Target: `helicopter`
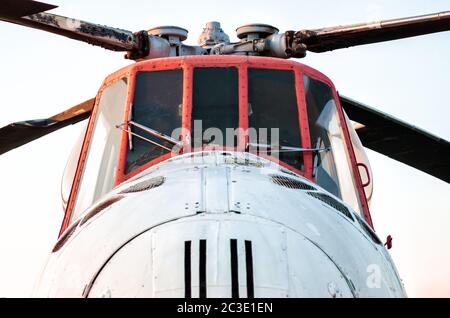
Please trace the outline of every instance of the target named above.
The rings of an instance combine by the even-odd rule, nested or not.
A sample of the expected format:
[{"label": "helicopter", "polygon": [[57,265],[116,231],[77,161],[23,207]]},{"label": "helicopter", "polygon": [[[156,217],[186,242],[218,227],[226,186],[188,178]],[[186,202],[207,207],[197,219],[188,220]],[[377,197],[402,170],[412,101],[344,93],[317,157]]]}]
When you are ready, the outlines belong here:
[{"label": "helicopter", "polygon": [[[321,190],[308,190],[305,192],[312,191],[312,193],[320,193],[322,196],[323,194],[331,195],[327,197],[327,200],[331,200],[331,199],[338,200],[338,203],[336,201],[331,201],[331,207],[332,205],[337,205],[334,207],[335,211],[339,211],[339,205],[337,204],[340,203],[341,205],[340,208],[342,209],[342,205],[350,211],[350,218],[354,218],[355,223],[364,220],[361,226],[360,229],[363,232],[363,237],[370,238],[372,233],[370,229],[366,229],[367,232],[364,232],[365,230],[364,224],[369,225],[371,227],[370,214],[365,214],[366,213],[364,209],[359,208],[359,214],[353,214],[353,210],[358,210],[358,207],[356,206],[355,207],[346,206],[350,200],[344,199],[342,202],[339,202],[340,197],[343,196],[337,192],[336,187],[330,187],[330,185],[326,185],[325,179],[323,179],[324,183],[318,182],[312,182],[312,184],[307,182],[308,181],[299,177],[302,176],[302,169],[308,168],[309,165],[310,167],[316,167],[316,165],[311,165],[306,163],[308,156],[312,157],[310,159],[315,159],[311,161],[325,161],[325,159],[322,159],[322,154],[323,156],[329,155],[331,153],[326,148],[328,147],[321,147],[321,146],[315,148],[311,145],[307,146],[307,143],[302,144],[302,147],[299,147],[300,145],[292,146],[285,146],[284,149],[278,149],[283,151],[290,151],[290,152],[286,152],[288,154],[286,156],[289,157],[290,154],[299,154],[300,153],[304,156],[304,168],[302,168],[301,164],[299,164],[300,169],[295,170],[293,166],[298,164],[298,162],[294,163],[295,161],[298,161],[298,158],[294,158],[294,160],[288,159],[286,157],[283,159],[284,154],[280,155],[282,159],[280,159],[279,166],[282,167],[279,169],[281,176],[289,179],[284,179],[284,178],[276,178],[274,180],[271,175],[271,173],[268,174],[270,176],[271,182],[277,184],[278,183],[286,183],[292,187],[299,187],[300,186],[302,187],[313,186]],[[267,147],[267,145],[259,143],[259,144],[256,144],[256,148],[259,148],[256,152],[258,158],[260,157],[262,158],[263,153],[271,153],[270,158],[266,158],[268,161],[264,161],[262,159],[257,159],[248,157],[240,158],[239,156],[238,158],[233,157],[235,155],[233,151],[230,152],[225,152],[227,155],[213,152],[212,153],[215,153],[214,155],[211,154],[211,152],[207,151],[204,153],[205,155],[202,155],[200,163],[194,162],[195,166],[199,166],[199,169],[204,171],[203,167],[201,165],[208,165],[213,163],[207,161],[207,159],[210,156],[220,155],[219,157],[215,158],[215,160],[222,160],[220,159],[220,156],[223,156],[224,158],[231,157],[231,163],[228,162],[228,159],[225,159],[223,164],[227,167],[231,165],[231,167],[240,167],[240,166],[246,167],[245,170],[251,170],[252,168],[258,169],[265,168],[263,169],[268,169],[272,166],[273,153],[271,151],[275,151],[274,147]],[[196,62],[196,59],[190,59],[190,56],[193,56],[192,51],[188,55],[185,60],[188,63],[193,62],[189,65],[193,65],[194,71],[197,65],[194,63],[200,63],[201,65],[206,65],[208,62],[211,62],[210,65],[217,65],[213,63],[218,63],[220,61],[220,63],[224,63],[224,60],[221,60],[223,58],[228,57],[228,55],[231,55],[229,60],[230,63],[234,65],[239,65],[240,63],[245,63],[241,61],[248,61],[252,66],[256,66],[253,63],[255,64],[260,62],[268,65],[273,62],[282,64],[281,59],[273,60],[273,57],[260,57],[258,55],[263,55],[267,53],[262,54],[253,54],[254,52],[245,52],[244,53],[242,51],[235,53],[223,54],[219,52],[219,54],[210,54],[203,56],[203,53],[200,56],[203,60],[200,59]],[[230,256],[232,259],[234,253],[238,261],[238,266],[241,266],[241,264],[244,264],[245,267],[246,262],[242,261],[242,259],[246,260],[249,255],[251,256],[250,252],[247,252],[246,247],[248,244],[247,241],[251,242],[250,246],[253,247],[254,250],[254,256],[255,258],[253,264],[254,264],[255,290],[254,290],[256,296],[260,296],[265,294],[261,294],[262,292],[261,289],[257,287],[258,279],[264,279],[259,277],[258,275],[262,275],[259,268],[259,270],[256,268],[257,264],[261,264],[264,263],[264,260],[258,259],[258,256],[257,252],[259,247],[257,247],[258,239],[246,239],[245,242],[240,242],[239,240],[237,243],[236,241],[230,241],[230,250],[227,249],[224,251],[225,255],[224,259],[226,259],[223,261],[224,265],[226,262],[229,262]],[[36,134],[44,133],[52,129],[58,129],[59,125],[70,124],[69,121],[65,121],[65,119],[67,117],[61,116],[63,119],[62,120],[54,119],[58,117],[50,118],[48,122],[27,122],[28,123],[16,124],[14,126],[10,126],[8,128],[10,132],[12,128],[16,132],[21,131],[22,134],[24,131],[34,131],[34,134],[30,134],[27,132],[23,134],[26,135],[27,138],[35,138]],[[87,229],[86,226],[94,225],[94,222],[102,223],[101,218],[103,214],[95,215],[90,217],[94,220],[89,219],[82,224],[82,226],[75,226],[74,228],[68,230],[74,230],[76,233],[71,233],[71,235],[64,236],[64,234],[61,237],[62,238],[69,236],[69,238],[65,242],[63,247],[63,250],[56,250],[54,253],[60,253],[60,252],[69,253],[67,250],[71,244],[76,244],[75,240],[78,237],[78,231],[83,231],[83,229]],[[184,240],[183,243],[190,242],[195,246],[195,248],[193,246],[191,250],[194,253],[192,254],[192,262],[195,263],[196,266],[202,267],[203,266],[195,263],[197,260],[195,259],[196,256],[198,256],[196,253],[200,253],[200,260],[202,259],[203,251],[205,251],[206,247],[204,245],[201,245],[206,243],[202,243],[202,240],[206,240],[208,245],[208,254],[211,252],[210,249],[212,248],[214,250],[214,247],[210,247],[210,241],[209,237],[206,238],[200,238],[200,242],[194,242],[193,240]],[[267,26],[247,26],[247,30],[245,28],[240,30],[244,33],[250,29],[250,31],[254,32],[255,34],[252,33],[251,36],[255,36],[255,34],[260,37],[262,32],[262,36],[270,37],[269,33],[274,31],[272,27],[272,31],[271,28]],[[132,200],[133,197],[129,195],[116,203],[113,203],[102,210],[97,206],[97,209],[94,209],[97,213],[101,213],[105,212],[105,217],[106,213],[114,213],[113,211],[115,207],[116,209],[121,209],[123,213],[123,210],[126,210],[126,208],[118,206],[117,208],[115,205],[122,203],[120,201],[125,202],[121,200]],[[133,139],[135,136],[131,135],[131,138],[130,135],[131,133],[136,133],[137,127],[125,127],[125,125],[120,127],[120,131],[128,138],[128,140],[131,140],[131,143],[136,146],[139,145],[139,139]],[[361,175],[365,174],[366,175],[361,177],[361,179],[366,179],[364,183],[367,183],[370,175],[370,166],[364,163],[363,158],[358,158],[358,163],[362,163],[366,165],[366,167],[363,166],[362,165],[358,167],[361,168],[361,171],[355,169],[354,173],[356,176],[359,172]],[[229,281],[235,282],[236,277],[242,279],[247,276],[250,268],[247,268],[247,272],[243,271],[243,274],[241,273],[241,267],[239,267],[239,275],[236,276],[236,274],[233,276],[232,272],[230,273],[224,273],[225,276],[224,281],[229,282]],[[352,274],[348,273],[349,270],[345,267],[350,266],[348,264],[345,265],[341,264],[339,266],[343,266],[345,268],[341,270],[346,274],[344,276],[345,279],[349,279],[349,282],[346,283],[348,286],[352,286],[356,280],[359,279],[354,277],[355,273]],[[98,275],[101,275],[95,279],[99,279],[95,281],[93,284],[95,288],[102,284],[101,279],[103,279],[102,275],[108,275],[108,271],[113,271],[115,269],[112,268],[108,269],[109,263],[107,267],[103,268],[101,272],[100,271]],[[363,129],[366,129],[371,126],[362,119],[358,119],[356,115],[352,115],[351,106],[347,106],[347,108],[343,106],[347,114],[349,115],[350,119],[358,121],[363,123],[365,126]],[[166,60],[149,59],[147,62],[139,62],[136,65],[144,65],[153,68],[155,64],[152,63],[162,62],[170,64],[170,58],[166,61]],[[157,30],[153,30],[153,32],[172,32],[175,33],[176,36],[181,36],[182,39],[183,31],[176,28],[172,28],[172,30],[163,29],[161,28]],[[199,288],[198,285],[196,286],[195,283],[197,283],[199,279],[198,277],[192,277],[192,281],[194,290],[192,291],[192,294],[198,295],[200,289],[200,296],[201,296],[202,289],[201,286]],[[160,33],[155,36],[159,38],[155,38],[155,43],[164,43],[162,40],[170,40],[170,37],[175,35],[174,34],[164,35]],[[350,293],[354,292],[354,297],[355,295],[363,296],[368,294],[363,294],[368,291],[360,290],[362,287],[358,286],[354,290],[350,290]],[[299,68],[298,71],[297,70],[293,72],[300,72],[302,75],[304,73],[310,74],[312,77],[314,72],[308,69],[305,65],[304,68],[302,67]],[[169,175],[164,176],[168,179],[164,181],[162,184],[152,188],[152,191],[163,189],[164,183],[168,186],[168,183],[170,181]],[[245,45],[248,45],[248,38],[246,38],[246,41],[243,41],[243,43],[239,43],[235,46],[238,50],[241,50],[244,47],[245,50]],[[72,111],[72,115],[76,113],[78,117],[78,110],[82,110],[82,113],[85,109],[86,104],[83,104]],[[324,203],[323,206],[314,206],[314,209],[318,211],[322,211],[324,206],[330,208],[330,202],[328,204]],[[364,146],[369,144],[364,142],[364,137],[361,137],[363,135],[364,130],[358,129],[356,130],[363,142]],[[244,142],[242,146],[244,147],[242,153],[251,153],[249,149],[246,149],[248,145],[253,146],[251,144]],[[302,190],[302,189],[291,189],[288,187],[284,186],[284,188],[280,188],[287,192],[284,193],[290,193],[294,195],[293,192],[294,190]],[[257,104],[256,99],[254,101],[253,103],[251,102],[248,103],[251,107],[248,106],[252,110],[253,113],[255,113],[255,106]],[[350,100],[342,97],[336,97],[336,100],[339,100],[342,105],[346,104],[344,102],[346,99],[350,105]],[[202,214],[209,214],[214,213],[214,211],[210,211],[207,208],[206,211],[201,211],[199,217],[204,217],[205,215]],[[440,175],[443,179],[442,174],[449,170],[445,169],[444,165],[441,171],[437,170],[437,172],[434,172],[435,174]],[[208,291],[208,295],[212,294],[214,296],[214,286],[206,286]],[[231,48],[227,47],[227,45],[219,46],[211,49],[210,53],[214,49],[220,50],[221,48],[225,50]],[[433,158],[448,158],[448,155],[446,156],[446,153],[440,153],[440,155],[433,156]],[[329,282],[322,284],[323,286],[328,286],[327,289],[335,290],[334,285],[333,284],[329,285]],[[192,47],[181,48],[181,52],[183,50],[198,50],[201,51],[200,47],[192,49]],[[289,64],[290,62],[286,64],[283,64],[284,66],[279,65],[276,67],[277,69],[282,70],[284,66],[291,67],[292,65]],[[320,78],[323,82],[327,82],[326,78],[319,75],[319,74],[315,74],[316,76],[315,78]],[[184,158],[183,156],[190,154],[191,152],[186,151],[185,154],[182,154],[181,157],[173,157],[173,159],[177,158],[177,160]],[[299,54],[299,56],[305,53],[302,52],[302,49],[298,49],[292,50],[296,52],[295,54]],[[387,123],[392,124],[392,122],[396,123],[403,127],[404,123],[398,123],[397,121],[392,119]],[[240,289],[245,289],[239,291],[241,295],[245,295],[245,290],[249,284],[246,286],[243,284],[244,287]],[[208,217],[213,217],[213,220],[216,216],[218,219],[215,219],[215,221],[220,221],[220,216],[213,215],[208,215]],[[209,267],[208,267],[207,275],[205,277],[209,278],[212,275],[214,277],[214,274],[211,274]],[[278,272],[276,268],[272,270],[266,269],[268,273],[277,273]],[[94,292],[91,290],[87,291],[85,295],[91,296],[94,295]],[[387,118],[383,115],[378,114],[379,116],[374,122],[380,122],[379,118]],[[164,142],[168,142],[170,144],[176,142],[174,140],[167,138]],[[70,117],[71,113],[70,111],[68,113],[65,113],[67,115],[69,113],[70,120],[78,120],[80,118]],[[214,190],[214,179],[211,184],[211,187],[207,187],[206,189]],[[411,145],[411,142],[406,142],[403,140],[400,144],[402,145]],[[300,295],[300,292],[297,295],[295,291],[291,291],[289,293],[290,296]],[[362,108],[364,110],[364,106],[360,105],[357,103],[355,105],[358,105],[358,108],[356,108],[361,111]],[[128,253],[125,250],[122,250],[117,252],[117,256],[119,256],[120,253]],[[446,145],[444,141],[437,142],[438,145],[443,144],[445,149]],[[135,178],[137,175],[130,178],[135,178],[135,179],[132,179],[131,182],[137,182],[138,178]],[[186,251],[190,249],[187,247],[188,245],[184,246],[184,254],[186,254]],[[146,125],[146,128],[152,129],[149,127],[155,128],[155,125]],[[303,79],[304,89],[306,91],[306,84],[307,81]],[[358,39],[353,39],[345,43],[346,46],[348,43],[351,43],[351,41],[357,41]],[[209,26],[211,30],[217,25],[212,24]],[[182,140],[184,145],[186,145],[190,143],[185,140]],[[293,164],[285,166],[284,165],[286,162],[292,162]],[[412,153],[408,158],[414,162]],[[157,181],[156,184],[162,182],[162,179],[152,180]],[[230,289],[233,290],[232,286],[228,286],[229,288],[226,289],[226,292],[228,292]],[[87,113],[90,113],[90,110],[88,106],[88,112],[84,113],[82,116],[86,116]],[[160,138],[149,132],[145,132],[151,135],[150,136]],[[7,140],[10,142],[11,141],[11,134],[9,134]],[[113,297],[116,295],[114,289],[111,290]],[[245,212],[241,211],[240,215],[245,217],[244,214],[247,214]],[[344,286],[339,286],[341,290],[345,290],[345,283]],[[249,173],[251,174],[256,171],[250,171],[250,172],[242,171],[244,173]],[[336,295],[336,293],[330,292],[328,290],[326,294],[333,294]],[[256,79],[260,79],[260,75],[257,74],[255,76]],[[330,253],[328,250],[327,253],[324,253],[328,255],[333,255],[333,252]],[[229,219],[224,220],[224,223],[231,222]],[[310,287],[312,289],[309,292],[315,292],[313,286]],[[161,163],[155,164],[154,169],[156,169],[156,165],[161,164],[164,164],[162,161]],[[306,185],[297,185],[303,181]],[[270,189],[269,193],[272,193],[274,191],[277,191],[273,189]],[[306,233],[309,227],[301,231]],[[320,227],[318,228],[318,232],[322,232],[322,229]],[[243,246],[238,245],[236,247],[232,247],[235,246],[234,244],[243,244]],[[70,231],[67,231],[67,229],[63,229],[63,231],[67,231],[64,233],[69,233]],[[247,294],[250,295],[251,287],[250,290],[247,290]],[[125,122],[116,123],[119,126]],[[4,143],[2,139],[2,145],[7,145],[8,143]],[[429,144],[426,144],[427,149],[430,149]],[[158,169],[164,169],[164,167],[158,166]],[[268,234],[265,237],[271,237],[272,234]],[[230,238],[228,237],[229,240],[238,239],[238,238]],[[61,270],[64,270],[64,268],[60,263]],[[260,38],[256,38],[251,41],[256,40],[259,41]],[[113,259],[111,259],[111,265],[114,264]],[[415,129],[409,129],[414,132],[417,132]],[[393,148],[399,149],[398,146],[393,146]],[[297,81],[299,77],[296,75],[295,79]],[[348,125],[349,131],[351,129],[351,125]],[[386,132],[386,125],[384,129],[380,129]],[[240,183],[240,180],[236,180],[238,185]],[[418,135],[423,135],[419,130]],[[374,113],[377,114],[377,111],[371,110]],[[28,130],[28,126],[34,129]],[[392,135],[398,135],[398,131]],[[214,261],[208,257],[208,261]],[[128,132],[125,132],[122,128],[126,129]],[[240,214],[235,211],[231,213]],[[238,67],[238,74],[241,69]],[[341,263],[341,261],[336,261],[338,264]],[[186,270],[187,265],[185,264],[184,268]],[[58,287],[61,288],[61,291],[65,288],[63,287]],[[68,293],[68,290],[65,289],[65,293]],[[346,213],[341,211],[341,215]],[[291,221],[294,221],[295,217],[293,217]],[[195,244],[200,244],[200,246],[195,246]],[[218,295],[228,295],[227,293]],[[441,23],[445,24],[445,19],[443,18],[444,22]],[[312,226],[313,229],[318,225]],[[205,237],[208,236],[207,234],[203,234]],[[317,284],[319,286],[321,285],[318,281]],[[67,294],[61,293],[60,295],[66,295]],[[411,31],[405,31],[407,34]],[[209,56],[209,55],[218,55],[218,56]],[[420,168],[425,170],[426,168],[420,167]],[[100,203],[107,203],[109,202],[99,202]],[[194,206],[197,201],[193,202]],[[239,107],[240,107],[241,101],[239,102]],[[138,173],[143,173],[144,171],[138,172]],[[251,206],[249,210],[253,210]],[[248,250],[251,251],[251,248],[249,247]],[[233,252],[233,250],[237,249],[237,251]],[[136,264],[137,267],[139,265],[138,262]],[[184,287],[185,290],[187,285],[185,281],[186,286]],[[108,41],[108,44],[105,45],[111,45]],[[296,85],[296,88],[301,89]],[[261,148],[264,148],[264,151],[261,150]],[[390,154],[395,157],[395,154]],[[293,185],[288,182],[293,182]],[[307,199],[302,198],[302,200],[307,200]],[[79,212],[84,214],[84,211]],[[115,261],[120,262],[120,259]],[[237,207],[234,207],[233,209],[237,209]],[[318,245],[321,246],[323,242]],[[228,277],[227,275],[231,275],[231,277]],[[380,290],[373,290],[379,292]],[[250,114],[249,110],[246,111]],[[259,191],[263,190],[258,188]],[[272,37],[269,42],[272,41]],[[308,71],[311,71],[311,73],[308,73]],[[251,98],[248,95],[247,98]],[[381,122],[385,122],[382,119]],[[158,129],[160,132],[162,129]],[[23,139],[19,143],[24,141]],[[291,147],[291,149],[285,147]],[[381,152],[386,150],[380,150]],[[364,190],[368,189],[364,187]],[[281,204],[278,201],[277,204]],[[251,215],[254,213],[248,213]],[[77,220],[74,220],[75,224]],[[244,233],[247,230],[243,230]],[[64,243],[62,240],[60,243]],[[156,247],[156,250],[160,249]],[[227,253],[230,253],[231,255],[228,255]],[[282,273],[282,270],[278,271]],[[193,272],[193,275],[197,275]],[[337,295],[339,295],[339,292],[337,292]],[[289,95],[286,93],[285,96]],[[55,123],[58,125],[54,126]],[[195,155],[196,151],[193,152]],[[259,174],[261,171],[258,170]],[[325,214],[326,210],[323,211]],[[220,36],[222,36],[219,31]],[[272,33],[272,35],[277,33]],[[125,123],[126,125],[130,123]],[[417,144],[415,146],[419,147]],[[421,148],[423,149],[423,144]],[[339,283],[334,283],[339,285]],[[87,288],[92,288],[92,286]],[[236,293],[236,288],[234,289]],[[161,295],[156,293],[156,295]],[[178,40],[175,38],[175,41]],[[210,88],[211,91],[213,88]],[[297,103],[300,105],[300,102]],[[286,123],[289,122],[286,120]],[[408,125],[405,126],[408,128]],[[3,130],[4,133],[6,130]],[[239,162],[242,159],[241,163]],[[364,184],[361,182],[361,185]],[[314,230],[311,230],[314,233]],[[367,234],[364,236],[364,233]],[[75,247],[72,247],[73,250]],[[185,275],[185,278],[188,277]],[[65,281],[62,279],[62,282]],[[26,23],[30,23],[27,21]],[[167,51],[167,47],[165,49]],[[259,69],[258,67],[254,67]],[[183,90],[183,94],[185,93]],[[257,98],[255,96],[253,98]],[[249,119],[251,116],[249,115]],[[140,124],[136,122],[136,124]],[[413,163],[412,165],[417,163]],[[287,171],[282,169],[286,169]],[[180,175],[180,179],[182,176]],[[301,205],[299,201],[299,205]],[[264,227],[262,225],[259,226]],[[95,231],[92,229],[91,231]],[[251,229],[247,231],[251,231]],[[55,256],[59,254],[55,254]],[[50,293],[50,295],[54,295]],[[301,95],[299,94],[296,96]],[[327,278],[324,280],[329,279]],[[346,296],[347,294],[344,293]],[[437,27],[440,28],[440,26]],[[260,44],[260,42],[257,43]],[[343,44],[340,44],[338,46]],[[296,66],[293,66],[295,68]],[[239,74],[239,77],[241,74]],[[238,118],[241,119],[241,117]],[[378,136],[375,137],[378,138]],[[431,149],[434,149],[433,147]],[[259,161],[260,160],[264,162]],[[308,194],[310,196],[311,194]],[[201,205],[202,203],[199,203]],[[92,221],[92,224],[90,223]],[[312,224],[316,222],[311,223]],[[98,238],[100,240],[101,238]],[[131,248],[132,246],[129,246]],[[81,247],[78,248],[81,249]],[[261,250],[259,250],[259,253]],[[344,263],[345,261],[342,261]],[[348,288],[351,289],[351,287]]]}]

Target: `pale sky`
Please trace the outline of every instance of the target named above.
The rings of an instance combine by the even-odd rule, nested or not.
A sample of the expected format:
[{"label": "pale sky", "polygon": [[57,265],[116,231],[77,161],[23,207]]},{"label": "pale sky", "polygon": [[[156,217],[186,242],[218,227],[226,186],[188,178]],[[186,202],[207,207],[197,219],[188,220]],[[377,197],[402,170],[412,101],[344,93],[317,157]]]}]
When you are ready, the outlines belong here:
[{"label": "pale sky", "polygon": [[[225,31],[236,41],[234,30],[241,25],[253,22],[272,24],[282,31],[338,25],[424,14],[450,10],[450,2],[445,0],[381,1],[346,0],[342,1],[246,1],[128,1],[56,0],[51,3],[61,6],[54,13],[135,31],[162,25],[177,25],[190,30],[187,44],[195,44],[205,22],[213,20],[220,21]],[[340,93],[370,105],[450,141],[450,32],[431,35],[337,51],[324,54],[309,54],[302,62],[320,70],[333,80]],[[33,285],[56,239],[63,215],[60,196],[60,180],[71,148],[80,132],[80,126],[76,124],[6,154],[0,158],[0,297],[30,296]],[[450,297],[450,185],[369,150],[374,177],[374,193],[371,211],[377,233],[383,241],[389,233],[394,237],[393,248],[390,251],[410,297]],[[15,121],[47,117],[94,96],[104,77],[121,67],[130,63],[122,58],[123,53],[115,53],[44,32],[0,22],[0,38],[2,42],[0,53],[0,69],[3,75],[0,79],[0,127]],[[427,157],[427,149],[423,149],[423,155]]]}]

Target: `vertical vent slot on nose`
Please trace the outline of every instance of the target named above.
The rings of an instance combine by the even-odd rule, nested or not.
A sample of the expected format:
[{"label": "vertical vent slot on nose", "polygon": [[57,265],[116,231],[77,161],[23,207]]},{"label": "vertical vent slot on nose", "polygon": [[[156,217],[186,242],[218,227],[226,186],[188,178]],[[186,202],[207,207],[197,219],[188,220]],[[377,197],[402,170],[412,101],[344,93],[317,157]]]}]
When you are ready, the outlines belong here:
[{"label": "vertical vent slot on nose", "polygon": [[199,256],[200,254],[199,263],[199,298],[206,298],[207,296],[207,290],[206,269],[206,240],[200,240],[200,251]]},{"label": "vertical vent slot on nose", "polygon": [[191,241],[185,241],[184,265],[185,265],[184,271],[185,285],[185,298],[191,298]]},{"label": "vertical vent slot on nose", "polygon": [[230,256],[231,264],[231,290],[232,294],[231,297],[234,298],[239,298],[239,291],[238,270],[238,257],[237,244],[237,240],[235,239],[231,239],[230,242],[230,250],[231,258]]},{"label": "vertical vent slot on nose", "polygon": [[271,179],[275,184],[288,188],[292,189],[311,190],[316,190],[316,188],[304,182],[302,182],[298,180],[284,176],[278,175],[271,175]]},{"label": "vertical vent slot on nose", "polygon": [[253,263],[252,246],[252,242],[246,240],[245,243],[246,261],[246,265],[247,285],[247,298],[254,298],[254,291],[253,270]]},{"label": "vertical vent slot on nose", "polygon": [[335,199],[328,195],[324,193],[314,192],[308,192],[309,195],[321,201],[340,212],[353,221],[354,221],[354,219],[349,210],[341,203]]}]

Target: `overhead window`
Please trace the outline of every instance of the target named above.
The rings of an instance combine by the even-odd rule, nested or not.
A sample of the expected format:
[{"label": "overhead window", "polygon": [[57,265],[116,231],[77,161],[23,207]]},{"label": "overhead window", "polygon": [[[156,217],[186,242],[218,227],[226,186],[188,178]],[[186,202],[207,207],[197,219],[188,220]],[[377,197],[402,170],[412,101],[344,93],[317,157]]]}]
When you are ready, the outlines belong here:
[{"label": "overhead window", "polygon": [[149,131],[153,131],[178,140],[181,126],[182,112],[183,78],[183,71],[179,69],[175,70],[142,72],[137,73],[133,103],[131,110],[131,114],[129,128],[133,134],[130,134],[130,141],[126,162],[126,173],[130,172],[150,161],[165,154],[169,153],[174,146],[174,144]]},{"label": "overhead window", "polygon": [[239,124],[238,72],[238,69],[234,67],[230,68],[219,68],[195,68],[193,75],[192,128],[193,140],[193,147],[198,148],[204,146],[213,146],[211,145],[234,147],[237,145],[237,139],[235,131]]},{"label": "overhead window", "polygon": [[294,72],[285,70],[261,69],[248,69],[248,93],[249,143],[252,145],[258,144],[257,148],[259,152],[266,152],[272,156],[278,156],[279,160],[290,165],[299,170],[303,170],[303,153],[299,150],[302,146],[301,140],[299,120],[295,83],[295,76]]}]

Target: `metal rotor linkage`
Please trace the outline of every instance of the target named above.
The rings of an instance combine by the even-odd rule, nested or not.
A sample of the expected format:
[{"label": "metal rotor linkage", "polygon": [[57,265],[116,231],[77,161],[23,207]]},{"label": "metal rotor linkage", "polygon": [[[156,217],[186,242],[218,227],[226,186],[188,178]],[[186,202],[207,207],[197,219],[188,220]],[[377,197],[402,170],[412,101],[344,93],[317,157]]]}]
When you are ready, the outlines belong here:
[{"label": "metal rotor linkage", "polygon": [[132,60],[142,60],[165,57],[195,55],[245,55],[264,56],[280,58],[300,58],[305,57],[307,51],[319,53],[360,45],[387,41],[450,30],[450,11],[420,16],[374,22],[323,28],[319,29],[279,32],[278,28],[265,24],[250,24],[239,27],[236,31],[240,42],[230,43],[228,35],[222,30],[219,22],[208,22],[199,38],[199,46],[190,46],[182,43],[187,37],[188,31],[182,28],[174,26],[163,26],[144,31],[135,32],[74,19],[45,12],[56,7],[30,0],[3,0],[7,2],[0,7],[0,20],[42,30],[99,46],[109,50],[127,52],[125,57]]},{"label": "metal rotor linkage", "polygon": [[281,58],[301,58],[306,56],[306,46],[299,42],[295,35],[295,31],[288,31],[282,34],[278,33],[278,29],[272,26],[264,24],[251,24],[249,25],[241,26],[236,30],[238,38],[240,38],[240,42],[228,44],[224,43],[218,44],[211,50],[210,54],[226,55],[230,54],[239,55],[246,55],[267,56]]},{"label": "metal rotor linkage", "polygon": [[[266,24],[250,24],[239,27],[236,31],[240,41],[235,43],[229,43],[226,35],[221,38],[220,34],[224,34],[218,22],[210,22],[205,29],[203,38],[208,39],[208,34],[214,35],[212,41],[200,40],[203,50],[191,51],[187,53],[222,55],[251,55],[281,58],[300,58],[305,57],[307,51],[319,53],[355,46],[381,42],[405,38],[450,30],[450,11],[426,15],[375,22],[308,30],[289,31],[279,34],[277,28]],[[179,56],[185,53],[181,50]],[[152,58],[151,54],[148,58]]]}]

